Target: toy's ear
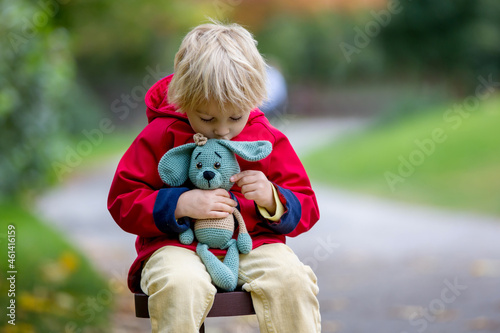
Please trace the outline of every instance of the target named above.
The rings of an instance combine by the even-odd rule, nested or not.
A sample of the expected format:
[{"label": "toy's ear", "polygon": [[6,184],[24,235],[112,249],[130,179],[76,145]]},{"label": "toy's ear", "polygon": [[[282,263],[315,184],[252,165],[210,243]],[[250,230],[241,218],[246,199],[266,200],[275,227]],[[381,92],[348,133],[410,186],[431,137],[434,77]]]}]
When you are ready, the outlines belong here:
[{"label": "toy's ear", "polygon": [[160,177],[165,184],[172,186],[180,186],[187,180],[192,152],[197,145],[193,143],[189,143],[172,149],[166,152],[161,159],[158,166],[158,170]]},{"label": "toy's ear", "polygon": [[268,141],[240,141],[242,142],[237,141],[219,140],[219,144],[226,147],[239,156],[245,160],[253,162],[258,161],[267,157],[271,153],[272,149],[272,144]]}]

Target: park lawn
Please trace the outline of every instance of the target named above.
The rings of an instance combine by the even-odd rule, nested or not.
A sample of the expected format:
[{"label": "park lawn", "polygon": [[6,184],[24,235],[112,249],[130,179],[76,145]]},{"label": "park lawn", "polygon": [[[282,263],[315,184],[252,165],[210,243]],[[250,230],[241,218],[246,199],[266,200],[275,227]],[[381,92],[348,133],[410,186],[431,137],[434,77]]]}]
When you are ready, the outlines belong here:
[{"label": "park lawn", "polygon": [[[304,165],[313,180],[348,189],[400,200],[445,207],[460,210],[467,210],[490,214],[500,215],[500,103],[500,96],[495,96],[461,114],[454,109],[454,105],[447,105],[430,108],[396,122],[374,125],[362,131],[350,134],[332,143],[320,147],[303,158]],[[472,99],[456,102],[459,106]]]},{"label": "park lawn", "polygon": [[[70,245],[70,240],[64,239],[59,233],[48,226],[36,216],[16,202],[2,202],[0,206],[1,216],[0,223],[2,252],[0,256],[2,263],[0,290],[2,297],[1,306],[4,311],[4,318],[11,319],[5,316],[5,309],[10,305],[11,299],[15,299],[16,315],[15,327],[3,319],[0,325],[1,332],[109,332],[109,310],[112,306],[113,298],[106,282],[93,268],[85,257]],[[8,241],[7,234],[10,225],[15,227],[15,248],[9,248],[15,252],[15,262],[8,262]],[[15,275],[15,288],[10,292],[10,284],[5,282],[11,270],[17,271]],[[13,290],[16,295],[9,295]]]},{"label": "park lawn", "polygon": [[59,159],[52,164],[51,177],[51,184],[55,185],[66,180],[79,173],[85,172],[89,169],[99,167],[105,161],[112,159],[118,160],[123,155],[143,128],[135,127],[134,128],[118,129],[109,134],[101,134],[102,138],[97,136],[90,141],[85,135],[76,136],[65,148]]},{"label": "park lawn", "polygon": [[82,163],[82,169],[98,164],[102,163],[103,160],[110,157],[114,157],[123,155],[143,128],[144,127],[137,127],[130,128],[118,129],[113,133],[105,136],[100,144],[95,145],[95,149],[92,152]]}]

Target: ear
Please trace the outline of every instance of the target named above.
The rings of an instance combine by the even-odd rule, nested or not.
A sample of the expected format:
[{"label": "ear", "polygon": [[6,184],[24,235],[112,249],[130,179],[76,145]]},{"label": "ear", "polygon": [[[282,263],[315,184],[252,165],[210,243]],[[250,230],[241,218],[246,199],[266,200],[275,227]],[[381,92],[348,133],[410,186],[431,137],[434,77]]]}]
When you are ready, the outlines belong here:
[{"label": "ear", "polygon": [[160,177],[165,184],[172,186],[180,186],[187,180],[192,152],[197,145],[193,143],[189,143],[172,149],[166,152],[161,159],[158,166],[158,170]]},{"label": "ear", "polygon": [[226,147],[239,156],[245,160],[254,162],[265,158],[271,153],[272,149],[272,144],[268,141],[240,141],[218,140],[219,144]]}]

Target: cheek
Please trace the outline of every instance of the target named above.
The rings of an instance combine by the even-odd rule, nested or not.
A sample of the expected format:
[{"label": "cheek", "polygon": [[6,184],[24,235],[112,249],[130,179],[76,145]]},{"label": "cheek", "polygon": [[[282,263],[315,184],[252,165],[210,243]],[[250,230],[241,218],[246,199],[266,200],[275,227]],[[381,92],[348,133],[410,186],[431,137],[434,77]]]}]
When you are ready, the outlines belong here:
[{"label": "cheek", "polygon": [[210,133],[210,129],[209,125],[203,123],[197,122],[192,122],[191,125],[192,129],[193,127],[194,132],[203,134],[205,136],[209,137],[208,133]]},{"label": "cheek", "polygon": [[246,124],[246,122],[242,122],[241,124],[238,124],[233,127],[233,133],[236,135],[240,133],[244,128]]}]

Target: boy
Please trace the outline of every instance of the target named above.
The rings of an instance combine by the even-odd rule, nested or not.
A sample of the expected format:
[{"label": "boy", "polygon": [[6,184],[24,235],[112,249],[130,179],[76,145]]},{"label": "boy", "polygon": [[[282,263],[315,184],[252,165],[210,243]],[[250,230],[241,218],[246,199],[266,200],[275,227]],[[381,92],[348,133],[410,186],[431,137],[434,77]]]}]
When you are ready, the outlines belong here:
[{"label": "boy", "polygon": [[[193,226],[197,219],[226,217],[238,208],[241,212],[253,241],[253,249],[248,255],[240,255],[239,286],[251,293],[261,332],[320,332],[319,304],[316,297],[318,291],[315,275],[309,267],[302,264],[290,248],[285,245],[285,236],[296,236],[310,229],[320,217],[315,195],[304,169],[287,138],[270,124],[263,114],[256,108],[266,97],[265,63],[251,34],[239,25],[224,25],[215,23],[198,26],[186,35],[175,58],[173,74],[157,82],[146,94],[147,114],[149,123],[132,144],[121,160],[112,183],[108,201],[108,208],[116,222],[126,231],[138,235],[136,245],[138,256],[129,272],[129,288],[134,292],[142,291],[149,295],[149,309],[153,332],[197,332],[213,303],[216,290],[202,262],[195,252],[196,244],[184,245],[179,242],[179,233]],[[267,158],[257,162],[247,162],[238,158],[242,172],[231,177],[235,184],[231,191],[191,189],[187,182],[184,187],[172,188],[163,184],[157,170],[158,162],[167,150],[192,141],[194,133],[200,133],[207,137],[239,141],[267,140],[273,144],[273,151]],[[213,250],[214,255],[224,255],[224,250]]]}]

